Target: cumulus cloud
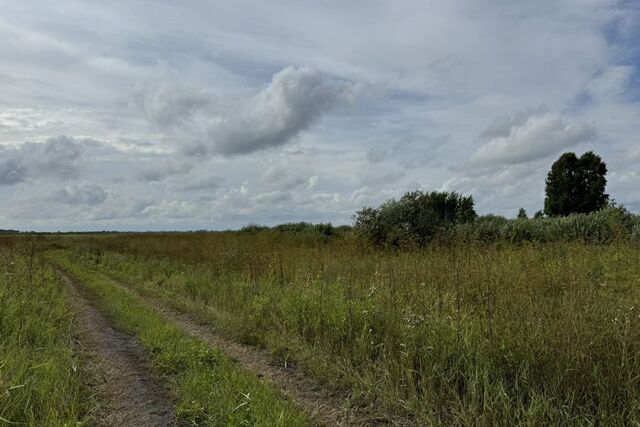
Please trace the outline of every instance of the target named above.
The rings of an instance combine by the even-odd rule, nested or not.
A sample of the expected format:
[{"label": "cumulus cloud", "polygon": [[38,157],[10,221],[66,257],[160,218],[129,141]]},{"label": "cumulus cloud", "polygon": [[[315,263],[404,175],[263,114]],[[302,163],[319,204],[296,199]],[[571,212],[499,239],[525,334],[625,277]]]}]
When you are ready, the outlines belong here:
[{"label": "cumulus cloud", "polygon": [[97,205],[102,203],[107,199],[108,194],[100,184],[90,183],[91,184],[77,185],[73,185],[56,190],[51,196],[51,200],[56,202],[74,205]]},{"label": "cumulus cloud", "polygon": [[497,120],[481,133],[481,139],[488,141],[476,151],[467,163],[469,167],[479,168],[510,165],[531,162],[557,153],[561,150],[595,138],[597,131],[593,125],[577,120],[550,113],[543,107]]},{"label": "cumulus cloud", "polygon": [[530,108],[517,112],[511,116],[505,115],[496,118],[480,133],[479,137],[484,140],[488,140],[503,137],[509,137],[515,128],[525,125],[532,116],[543,115],[549,112],[546,106],[541,105],[536,108]]},{"label": "cumulus cloud", "polygon": [[180,85],[164,83],[156,86],[148,85],[145,87],[134,96],[134,101],[136,105],[145,115],[147,119],[162,128],[168,128],[183,125],[191,125],[194,118],[211,106],[213,100],[212,95],[202,90],[193,89]]},{"label": "cumulus cloud", "polygon": [[336,106],[352,103],[363,90],[363,85],[331,78],[312,68],[288,66],[274,75],[268,85],[256,94],[222,97],[203,91],[191,90],[185,87],[162,86],[153,90],[147,89],[136,97],[136,103],[150,121],[165,130],[170,129],[175,140],[184,143],[183,151],[190,155],[219,154],[227,156],[245,154],[285,144],[290,141],[302,131],[309,128],[326,113]]},{"label": "cumulus cloud", "polygon": [[97,142],[86,139],[78,139],[65,136],[58,136],[47,140],[42,143],[29,142],[16,146],[0,146],[0,185],[9,185],[29,180],[44,178],[63,180],[74,178],[78,175],[80,159],[86,145],[91,145]]},{"label": "cumulus cloud", "polygon": [[342,81],[330,80],[316,70],[306,67],[299,68],[288,67],[274,75],[268,87],[261,91],[238,115],[226,118],[220,125],[213,128],[211,133],[214,145],[214,151],[226,155],[247,153],[284,144],[303,130],[309,127],[325,113],[338,104],[351,101],[358,92],[358,86]]}]

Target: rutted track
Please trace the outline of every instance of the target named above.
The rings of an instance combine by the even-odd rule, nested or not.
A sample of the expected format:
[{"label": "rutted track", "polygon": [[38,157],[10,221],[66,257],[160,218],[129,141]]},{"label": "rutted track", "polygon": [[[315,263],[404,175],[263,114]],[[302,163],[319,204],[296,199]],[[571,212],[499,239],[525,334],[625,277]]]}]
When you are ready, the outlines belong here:
[{"label": "rutted track", "polygon": [[190,315],[182,313],[169,307],[160,300],[142,294],[129,284],[123,282],[108,274],[104,274],[113,284],[136,294],[149,305],[161,313],[166,318],[176,324],[186,332],[220,349],[229,357],[251,372],[272,384],[307,413],[316,424],[331,426],[363,426],[399,424],[403,422],[395,422],[348,408],[348,395],[331,391],[297,369],[280,365],[276,363],[271,355],[265,350],[235,342],[223,337],[215,332],[211,325],[203,324]]},{"label": "rutted track", "polygon": [[88,386],[91,392],[96,394],[99,402],[94,422],[103,426],[175,426],[173,411],[165,389],[156,381],[152,373],[144,367],[149,359],[137,339],[113,328],[110,323],[96,308],[84,290],[83,285],[62,270],[58,269],[60,275],[69,286],[70,291],[73,296],[78,318],[79,338],[81,350],[92,374]]}]

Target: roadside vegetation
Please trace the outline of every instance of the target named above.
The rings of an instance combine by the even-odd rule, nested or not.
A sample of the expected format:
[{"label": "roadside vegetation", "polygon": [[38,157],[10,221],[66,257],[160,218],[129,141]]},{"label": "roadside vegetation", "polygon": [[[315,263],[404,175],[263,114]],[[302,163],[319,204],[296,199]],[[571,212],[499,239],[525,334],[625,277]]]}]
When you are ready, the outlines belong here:
[{"label": "roadside vegetation", "polygon": [[29,240],[3,236],[0,240],[0,425],[59,426],[71,426],[84,419],[85,407],[80,395],[81,383],[78,371],[78,359],[74,350],[73,333],[74,318],[65,293],[61,288],[57,277],[51,267],[44,264],[41,258],[36,256]]}]

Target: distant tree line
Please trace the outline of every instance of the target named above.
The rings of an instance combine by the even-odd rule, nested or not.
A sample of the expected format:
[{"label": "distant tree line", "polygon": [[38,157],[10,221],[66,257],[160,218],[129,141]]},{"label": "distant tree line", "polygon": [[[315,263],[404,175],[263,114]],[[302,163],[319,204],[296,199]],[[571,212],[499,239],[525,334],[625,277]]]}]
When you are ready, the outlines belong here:
[{"label": "distant tree line", "polygon": [[351,227],[347,225],[335,226],[330,223],[319,223],[315,224],[307,222],[297,222],[295,223],[287,223],[276,225],[271,227],[263,225],[254,224],[250,224],[240,229],[240,232],[245,233],[250,233],[254,234],[259,232],[268,231],[276,232],[282,234],[286,233],[314,235],[329,237],[340,235],[347,231],[351,230]]}]

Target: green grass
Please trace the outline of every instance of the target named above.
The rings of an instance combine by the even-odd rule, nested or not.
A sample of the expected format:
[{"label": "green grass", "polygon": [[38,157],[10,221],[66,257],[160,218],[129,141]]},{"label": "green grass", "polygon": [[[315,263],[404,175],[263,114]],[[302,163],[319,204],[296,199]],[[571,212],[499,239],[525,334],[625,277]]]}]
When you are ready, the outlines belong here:
[{"label": "green grass", "polygon": [[176,415],[181,422],[191,425],[220,425],[239,426],[243,425],[288,426],[307,425],[305,418],[290,402],[286,401],[270,387],[234,364],[218,350],[193,337],[187,335],[146,305],[132,293],[115,286],[109,279],[73,262],[66,254],[59,251],[51,254],[52,259],[79,280],[85,283],[117,325],[126,330],[139,336],[143,346],[150,352],[154,366],[170,383],[177,404]]},{"label": "green grass", "polygon": [[66,295],[59,285],[58,279],[50,267],[43,265],[40,258],[34,258],[29,245],[4,239],[0,243],[0,425],[59,426],[71,426],[84,419],[83,415],[84,403],[80,396],[81,383],[78,372],[78,360],[74,353],[73,336],[74,318],[67,301]]},{"label": "green grass", "polygon": [[211,234],[126,235],[68,240],[75,249],[74,259],[128,281],[143,292],[152,294],[208,320],[239,340],[263,345],[278,356],[295,362],[317,378],[352,388],[356,404],[371,405],[382,413],[406,417],[423,424],[526,425],[557,424],[586,425],[627,425],[640,423],[640,319],[639,315],[640,249],[627,241],[595,246],[576,242],[537,244],[477,244],[434,246],[418,252],[370,251],[348,237],[323,242],[303,241],[272,234],[215,233]]}]

